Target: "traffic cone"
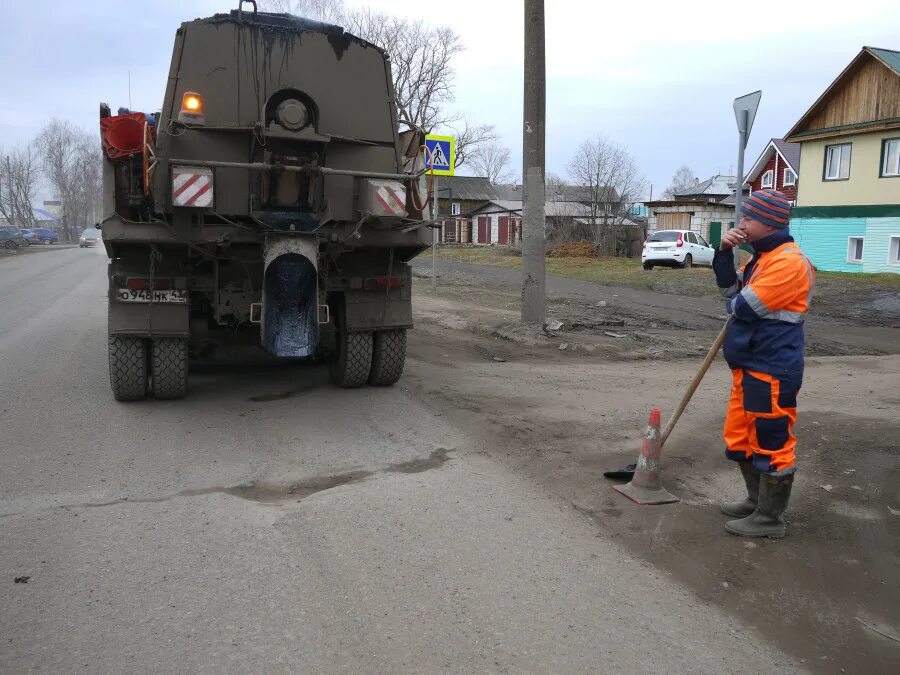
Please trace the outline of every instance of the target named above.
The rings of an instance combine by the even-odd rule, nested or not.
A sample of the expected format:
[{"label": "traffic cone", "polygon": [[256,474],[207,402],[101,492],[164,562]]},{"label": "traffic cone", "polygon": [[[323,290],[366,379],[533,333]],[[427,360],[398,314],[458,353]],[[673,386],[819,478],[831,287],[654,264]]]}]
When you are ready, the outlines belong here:
[{"label": "traffic cone", "polygon": [[627,484],[614,486],[614,489],[638,504],[647,505],[673,503],[681,501],[662,487],[659,474],[661,454],[660,433],[661,414],[659,408],[653,408],[650,414],[641,452],[638,458],[633,479]]}]

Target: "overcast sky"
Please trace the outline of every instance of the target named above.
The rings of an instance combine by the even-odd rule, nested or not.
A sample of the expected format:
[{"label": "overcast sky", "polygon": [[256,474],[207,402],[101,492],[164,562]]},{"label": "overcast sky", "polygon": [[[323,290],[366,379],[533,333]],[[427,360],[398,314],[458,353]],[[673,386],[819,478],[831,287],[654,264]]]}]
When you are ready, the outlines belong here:
[{"label": "overcast sky", "polygon": [[[564,176],[570,158],[581,141],[600,133],[629,149],[659,196],[680,164],[688,164],[700,178],[735,169],[737,139],[731,103],[735,97],[761,88],[763,97],[748,151],[748,168],[771,136],[781,137],[864,45],[900,49],[900,4],[894,0],[857,0],[836,10],[821,1],[739,3],[548,0],[547,4],[548,170]],[[114,108],[128,104],[128,74],[130,69],[132,109],[154,111],[161,107],[174,33],[180,22],[235,8],[237,0],[48,0],[0,0],[0,149],[27,142],[51,116],[65,118],[88,130],[96,129],[98,101],[108,101]],[[476,121],[494,124],[512,153],[515,167],[521,163],[523,8],[520,0],[460,0],[438,3],[397,0],[349,1],[402,16],[411,12],[429,22],[450,25],[461,35],[466,51],[455,58],[456,107]]]}]

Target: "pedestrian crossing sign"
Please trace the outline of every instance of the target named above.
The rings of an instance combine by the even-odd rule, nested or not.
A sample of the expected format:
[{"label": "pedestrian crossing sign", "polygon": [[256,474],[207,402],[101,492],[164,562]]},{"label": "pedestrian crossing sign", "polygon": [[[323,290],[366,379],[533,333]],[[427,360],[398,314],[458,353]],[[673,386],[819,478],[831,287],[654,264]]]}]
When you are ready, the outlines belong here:
[{"label": "pedestrian crossing sign", "polygon": [[425,143],[428,153],[426,157],[426,165],[430,174],[437,175],[450,176],[454,175],[455,156],[456,146],[455,138],[447,136],[426,135]]}]

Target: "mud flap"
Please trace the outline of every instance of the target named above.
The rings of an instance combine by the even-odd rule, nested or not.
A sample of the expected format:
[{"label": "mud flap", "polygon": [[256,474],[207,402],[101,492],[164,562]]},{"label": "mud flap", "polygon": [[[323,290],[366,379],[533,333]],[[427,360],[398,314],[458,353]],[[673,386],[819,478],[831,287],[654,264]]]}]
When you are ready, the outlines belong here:
[{"label": "mud flap", "polygon": [[266,241],[261,335],[263,347],[273,355],[287,357],[305,357],[313,355],[319,342],[317,247],[316,239],[309,237],[272,235]]}]

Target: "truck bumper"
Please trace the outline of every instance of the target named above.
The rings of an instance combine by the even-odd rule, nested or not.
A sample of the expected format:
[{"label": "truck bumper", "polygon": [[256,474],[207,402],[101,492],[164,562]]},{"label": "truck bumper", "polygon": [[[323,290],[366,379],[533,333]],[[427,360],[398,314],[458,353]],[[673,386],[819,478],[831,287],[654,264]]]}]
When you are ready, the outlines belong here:
[{"label": "truck bumper", "polygon": [[122,303],[110,298],[109,309],[109,334],[119,336],[142,337],[166,337],[189,338],[190,334],[189,322],[190,318],[189,306],[185,304],[166,304]]}]

